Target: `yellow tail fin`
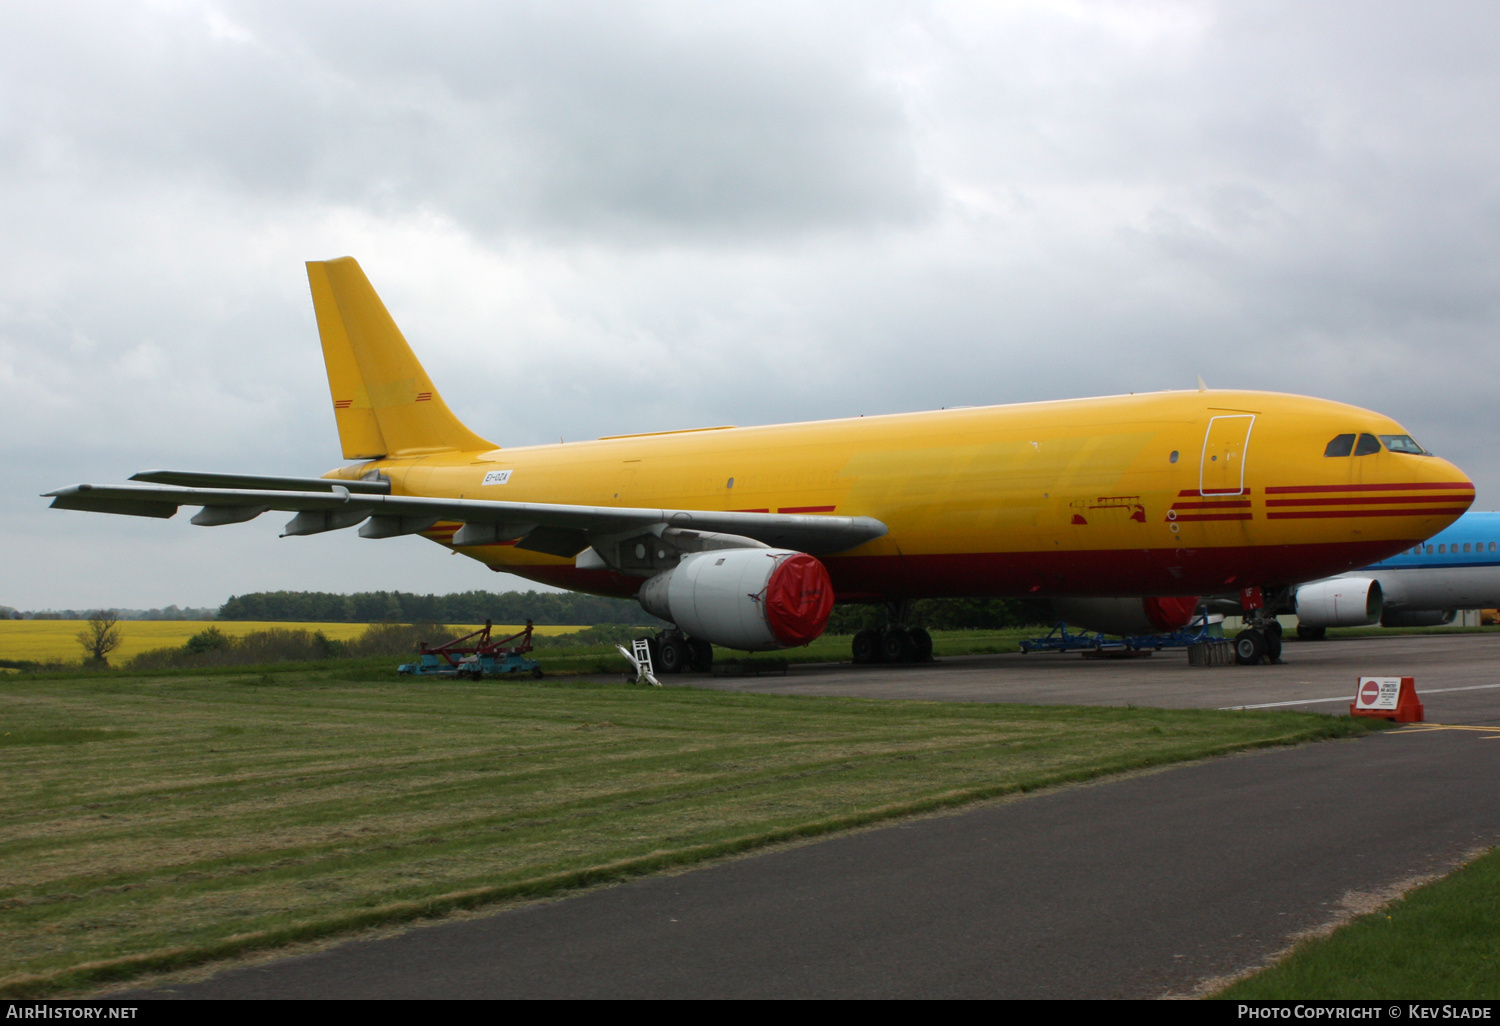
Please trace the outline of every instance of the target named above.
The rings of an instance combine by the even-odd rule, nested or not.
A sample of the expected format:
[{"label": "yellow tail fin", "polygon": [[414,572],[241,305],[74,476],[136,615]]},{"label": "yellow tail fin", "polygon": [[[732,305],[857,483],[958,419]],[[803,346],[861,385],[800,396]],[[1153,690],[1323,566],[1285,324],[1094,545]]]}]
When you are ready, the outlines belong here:
[{"label": "yellow tail fin", "polygon": [[328,261],[308,262],[307,267],[344,458],[401,457],[451,451],[480,451],[498,448],[465,427],[447,407],[355,259],[346,257]]}]

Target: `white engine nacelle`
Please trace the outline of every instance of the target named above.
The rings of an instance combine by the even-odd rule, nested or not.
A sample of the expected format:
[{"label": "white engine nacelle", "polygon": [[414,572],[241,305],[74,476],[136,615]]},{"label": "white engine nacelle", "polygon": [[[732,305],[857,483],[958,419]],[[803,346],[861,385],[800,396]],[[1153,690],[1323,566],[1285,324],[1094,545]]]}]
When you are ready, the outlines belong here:
[{"label": "white engine nacelle", "polygon": [[1140,635],[1171,632],[1186,626],[1192,621],[1199,604],[1198,596],[1181,597],[1089,598],[1062,598],[1051,600],[1054,613],[1069,625],[1104,634],[1127,635]]},{"label": "white engine nacelle", "polygon": [[834,591],[824,565],[808,554],[784,549],[738,548],[693,553],[683,557],[677,566],[644,582],[636,598],[649,613],[673,623],[688,635],[736,650],[764,651],[808,644],[822,634],[833,606]]},{"label": "white engine nacelle", "polygon": [[1379,581],[1363,578],[1336,578],[1300,586],[1296,591],[1294,609],[1300,625],[1311,627],[1345,627],[1373,625],[1381,619],[1383,607],[1383,595]]}]

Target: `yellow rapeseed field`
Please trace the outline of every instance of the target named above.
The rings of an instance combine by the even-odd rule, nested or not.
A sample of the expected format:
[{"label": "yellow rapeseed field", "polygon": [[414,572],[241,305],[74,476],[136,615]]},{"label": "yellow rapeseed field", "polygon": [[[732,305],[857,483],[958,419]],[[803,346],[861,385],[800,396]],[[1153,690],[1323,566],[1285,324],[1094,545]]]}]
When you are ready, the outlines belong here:
[{"label": "yellow rapeseed field", "polygon": [[[181,646],[192,636],[211,626],[231,637],[271,629],[297,629],[322,632],[332,640],[350,640],[362,634],[369,625],[364,623],[223,621],[163,621],[123,620],[118,623],[123,643],[110,656],[111,665],[119,665],[140,653],[152,649]],[[85,653],[76,638],[87,622],[76,620],[0,620],[0,659],[45,662],[55,660],[78,662]],[[582,630],[577,626],[537,626],[535,633],[552,635]],[[493,630],[496,637],[520,631],[523,627],[496,625]],[[455,625],[462,630],[476,630],[477,626]]]}]

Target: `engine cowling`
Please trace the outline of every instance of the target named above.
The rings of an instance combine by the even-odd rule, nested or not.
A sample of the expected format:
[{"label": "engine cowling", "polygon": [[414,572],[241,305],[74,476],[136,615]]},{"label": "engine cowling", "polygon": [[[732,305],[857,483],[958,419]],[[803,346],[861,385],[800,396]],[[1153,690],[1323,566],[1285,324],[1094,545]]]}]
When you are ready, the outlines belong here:
[{"label": "engine cowling", "polygon": [[1187,626],[1193,619],[1200,603],[1197,596],[1173,597],[1099,598],[1059,598],[1052,601],[1054,613],[1069,625],[1100,633],[1119,635],[1139,635],[1171,632]]},{"label": "engine cowling", "polygon": [[644,582],[636,597],[647,612],[673,623],[690,636],[735,649],[761,651],[805,645],[822,634],[834,604],[834,591],[827,571],[817,559],[805,553],[785,549],[747,548],[705,551],[684,556],[677,566]]},{"label": "engine cowling", "polygon": [[1377,580],[1362,578],[1336,578],[1300,586],[1296,592],[1294,610],[1301,625],[1312,627],[1347,627],[1372,625],[1380,621],[1384,604],[1381,586]]},{"label": "engine cowling", "polygon": [[1397,612],[1384,612],[1381,617],[1381,626],[1386,627],[1426,627],[1445,626],[1452,623],[1456,616],[1456,610],[1409,610]]}]

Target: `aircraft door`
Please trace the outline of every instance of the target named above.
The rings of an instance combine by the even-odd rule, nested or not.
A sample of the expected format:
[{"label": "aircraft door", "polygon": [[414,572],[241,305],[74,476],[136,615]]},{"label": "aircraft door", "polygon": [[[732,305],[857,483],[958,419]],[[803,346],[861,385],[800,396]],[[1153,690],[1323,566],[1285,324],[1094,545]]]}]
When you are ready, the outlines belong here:
[{"label": "aircraft door", "polygon": [[1244,490],[1245,459],[1249,437],[1255,418],[1254,414],[1237,414],[1211,417],[1206,434],[1200,467],[1200,494],[1205,496],[1214,495],[1241,495]]}]

